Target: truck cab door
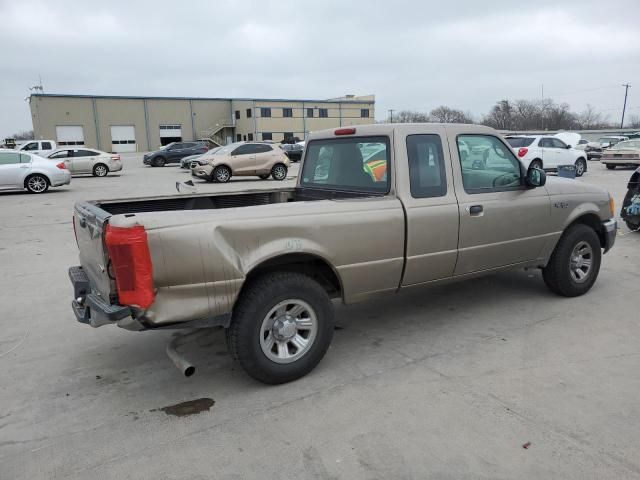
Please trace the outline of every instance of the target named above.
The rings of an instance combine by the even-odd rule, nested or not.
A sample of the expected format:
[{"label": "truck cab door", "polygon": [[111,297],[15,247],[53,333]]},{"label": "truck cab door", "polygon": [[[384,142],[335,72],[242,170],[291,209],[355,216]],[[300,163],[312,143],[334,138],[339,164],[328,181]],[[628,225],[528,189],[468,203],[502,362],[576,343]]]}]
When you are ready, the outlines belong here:
[{"label": "truck cab door", "polygon": [[[458,257],[454,274],[460,275],[489,270],[539,259],[550,235],[550,200],[545,187],[529,188],[525,186],[524,179],[526,172],[509,147],[499,138],[491,134],[461,134],[450,140],[450,149],[458,160],[453,162],[459,208],[460,228],[458,246]],[[478,148],[483,147],[489,150],[485,168],[475,169],[459,161],[459,152],[457,144],[462,141]]]},{"label": "truck cab door", "polygon": [[[447,136],[444,127],[430,127],[431,134],[424,134],[424,127],[415,127],[415,132],[408,128],[406,135],[396,135],[395,144],[398,184],[409,185],[409,192],[403,195],[402,202],[405,208],[406,222],[406,261],[402,287],[452,277],[456,263],[459,222],[457,201],[455,193],[450,155],[447,145]],[[406,162],[409,168],[399,165]]]}]

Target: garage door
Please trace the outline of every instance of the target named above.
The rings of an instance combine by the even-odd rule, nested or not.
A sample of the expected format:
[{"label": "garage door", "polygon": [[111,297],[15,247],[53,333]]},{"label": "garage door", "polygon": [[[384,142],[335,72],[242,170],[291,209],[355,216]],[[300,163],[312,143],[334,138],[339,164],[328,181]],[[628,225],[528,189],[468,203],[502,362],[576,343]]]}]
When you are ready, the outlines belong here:
[{"label": "garage door", "polygon": [[62,146],[69,145],[83,145],[86,143],[84,142],[83,127],[81,126],[56,126],[56,130],[57,144]]},{"label": "garage door", "polygon": [[182,141],[181,125],[177,124],[163,124],[159,126],[160,131],[160,135],[161,145],[166,145],[172,142],[178,142]]},{"label": "garage door", "polygon": [[126,152],[136,152],[137,148],[135,136],[135,127],[130,125],[126,126],[111,126],[111,132],[112,146],[111,151],[115,153]]}]

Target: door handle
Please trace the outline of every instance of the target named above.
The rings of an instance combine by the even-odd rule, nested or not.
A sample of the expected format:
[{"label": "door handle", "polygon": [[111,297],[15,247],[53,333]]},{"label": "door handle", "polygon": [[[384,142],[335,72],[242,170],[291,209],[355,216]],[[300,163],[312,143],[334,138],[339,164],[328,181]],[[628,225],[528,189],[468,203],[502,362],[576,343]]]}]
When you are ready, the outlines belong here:
[{"label": "door handle", "polygon": [[469,206],[468,205],[467,210],[471,217],[472,216],[482,216],[483,212],[483,206],[481,205],[472,205],[474,206]]}]

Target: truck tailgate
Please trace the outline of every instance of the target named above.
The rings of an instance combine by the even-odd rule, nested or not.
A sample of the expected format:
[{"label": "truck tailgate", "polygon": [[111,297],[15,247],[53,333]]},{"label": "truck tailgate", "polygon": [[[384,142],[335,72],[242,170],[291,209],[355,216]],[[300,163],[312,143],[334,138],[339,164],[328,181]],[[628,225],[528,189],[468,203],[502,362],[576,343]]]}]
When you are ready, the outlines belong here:
[{"label": "truck tailgate", "polygon": [[103,298],[105,302],[109,302],[109,295],[112,290],[112,282],[108,273],[108,257],[105,252],[103,240],[103,231],[110,214],[95,205],[85,202],[75,204],[74,211],[74,226],[79,249],[80,263],[88,277],[95,292]]}]

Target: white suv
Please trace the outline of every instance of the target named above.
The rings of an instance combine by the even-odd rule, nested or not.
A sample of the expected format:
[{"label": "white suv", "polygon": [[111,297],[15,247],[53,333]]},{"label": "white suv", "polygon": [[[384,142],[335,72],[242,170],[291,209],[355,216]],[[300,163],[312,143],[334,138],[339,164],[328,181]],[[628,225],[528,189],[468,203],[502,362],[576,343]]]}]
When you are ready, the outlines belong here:
[{"label": "white suv", "polygon": [[568,145],[558,138],[551,136],[544,136],[533,135],[529,136],[510,136],[505,138],[526,168],[533,166],[549,171],[557,170],[558,166],[563,165],[575,165],[576,169],[576,176],[582,176],[587,170],[587,157],[585,151],[575,149]]}]

